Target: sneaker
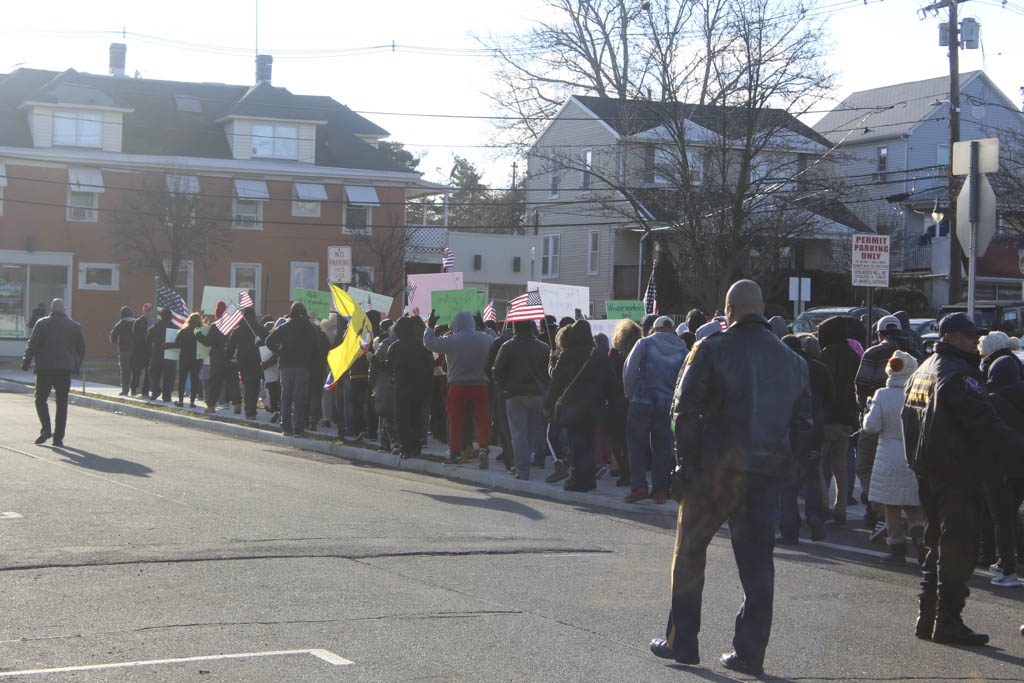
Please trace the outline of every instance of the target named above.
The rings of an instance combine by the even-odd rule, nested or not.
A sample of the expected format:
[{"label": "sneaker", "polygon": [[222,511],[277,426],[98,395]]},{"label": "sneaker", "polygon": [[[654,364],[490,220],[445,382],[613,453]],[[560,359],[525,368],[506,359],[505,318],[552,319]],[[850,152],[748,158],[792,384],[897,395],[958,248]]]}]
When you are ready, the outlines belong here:
[{"label": "sneaker", "polygon": [[1002,587],[1016,587],[1020,585],[1018,577],[1016,573],[1005,574],[1001,569],[998,574],[992,579],[990,583],[995,586]]},{"label": "sneaker", "polygon": [[544,479],[546,483],[555,483],[563,480],[569,477],[568,469],[563,460],[557,460],[554,464],[554,471]]},{"label": "sneaker", "polygon": [[878,521],[875,525],[874,530],[869,537],[869,542],[874,543],[881,543],[885,541],[887,537],[887,527],[885,521]]},{"label": "sneaker", "polygon": [[810,528],[812,541],[821,541],[825,539],[826,535],[826,529],[824,523],[816,517],[813,517],[807,520],[808,527]]},{"label": "sneaker", "polygon": [[367,438],[367,436],[366,432],[361,432],[355,436],[354,439],[356,441],[361,441]]},{"label": "sneaker", "polygon": [[606,464],[598,466],[595,472],[595,479],[600,479],[604,476],[610,471],[610,467]]},{"label": "sneaker", "polygon": [[645,499],[648,497],[648,491],[647,486],[633,490],[623,498],[624,502],[629,503],[635,503]]},{"label": "sneaker", "polygon": [[280,412],[274,412],[270,418],[270,422],[274,424],[278,423],[280,420]]},{"label": "sneaker", "polygon": [[479,469],[484,470],[489,469],[489,450],[487,446],[482,447],[477,451],[479,459]]},{"label": "sneaker", "polygon": [[661,505],[666,503],[666,495],[665,491],[659,490],[654,490],[653,497],[655,504]]},{"label": "sneaker", "polygon": [[655,656],[666,659],[672,659],[681,664],[691,665],[695,665],[699,664],[699,654],[695,647],[691,648],[671,648],[664,639],[653,639],[650,644],[650,650]]}]

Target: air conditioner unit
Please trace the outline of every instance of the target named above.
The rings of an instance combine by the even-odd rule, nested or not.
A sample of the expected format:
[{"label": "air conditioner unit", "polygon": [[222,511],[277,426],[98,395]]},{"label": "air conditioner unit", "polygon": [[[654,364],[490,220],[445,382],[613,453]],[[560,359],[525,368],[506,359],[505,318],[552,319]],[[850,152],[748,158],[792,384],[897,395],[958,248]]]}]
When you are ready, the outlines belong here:
[{"label": "air conditioner unit", "polygon": [[234,224],[237,226],[253,226],[257,225],[257,217],[252,215],[246,214],[236,214],[234,218]]},{"label": "air conditioner unit", "polygon": [[93,216],[93,209],[81,207],[70,207],[70,218],[77,220],[91,220]]}]

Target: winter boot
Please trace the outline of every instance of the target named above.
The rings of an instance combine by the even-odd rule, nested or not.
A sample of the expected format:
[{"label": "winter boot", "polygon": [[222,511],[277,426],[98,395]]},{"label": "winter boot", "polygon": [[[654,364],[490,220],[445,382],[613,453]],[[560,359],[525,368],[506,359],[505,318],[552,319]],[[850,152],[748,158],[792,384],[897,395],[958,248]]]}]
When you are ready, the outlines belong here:
[{"label": "winter boot", "polygon": [[904,565],[906,560],[906,543],[902,540],[893,543],[890,538],[888,544],[889,552],[881,558],[881,563],[892,565]]},{"label": "winter boot", "polygon": [[919,615],[916,623],[915,636],[920,639],[928,640],[932,638],[935,623],[937,604],[936,581],[927,576],[922,579],[921,585],[922,589],[919,595]]},{"label": "winter boot", "polygon": [[927,554],[927,548],[924,542],[924,525],[916,525],[910,527],[909,531],[911,539],[916,551],[919,565],[923,565]]},{"label": "winter boot", "polygon": [[975,632],[967,626],[958,615],[947,616],[940,614],[936,620],[932,640],[937,643],[971,646],[984,646],[989,642],[989,637],[986,633]]}]

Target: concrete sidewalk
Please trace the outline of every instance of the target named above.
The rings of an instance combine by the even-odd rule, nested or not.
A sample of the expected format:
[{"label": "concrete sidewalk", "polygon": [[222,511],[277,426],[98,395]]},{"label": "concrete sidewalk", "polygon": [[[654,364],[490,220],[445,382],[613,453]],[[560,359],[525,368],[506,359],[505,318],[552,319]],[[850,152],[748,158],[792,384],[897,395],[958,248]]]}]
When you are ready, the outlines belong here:
[{"label": "concrete sidewalk", "polygon": [[[142,397],[119,396],[120,387],[86,381],[73,377],[70,402],[74,405],[135,417],[147,418],[230,436],[304,450],[387,468],[429,474],[484,487],[580,505],[672,518],[676,516],[679,507],[671,499],[663,505],[656,505],[651,498],[631,505],[622,501],[628,487],[616,487],[614,478],[606,476],[597,481],[597,489],[588,493],[570,492],[562,488],[563,482],[548,484],[543,479],[553,471],[550,457],[545,469],[534,469],[528,481],[519,480],[506,473],[502,461],[495,457],[496,447],[491,447],[490,470],[479,470],[476,458],[463,465],[452,466],[442,462],[447,456],[447,446],[429,437],[424,458],[403,459],[388,452],[380,452],[376,441],[338,441],[335,426],[323,428],[318,432],[308,432],[306,437],[289,437],[281,434],[279,426],[270,422],[270,413],[261,409],[255,419],[249,420],[233,412],[232,405],[219,406],[214,416],[204,415],[205,402],[199,401],[196,408],[178,407],[169,402],[146,400]],[[0,390],[29,392],[35,381],[34,374],[16,368],[0,368]],[[68,441],[73,442],[73,416],[70,420]],[[31,439],[35,432],[28,428],[25,439]]]}]

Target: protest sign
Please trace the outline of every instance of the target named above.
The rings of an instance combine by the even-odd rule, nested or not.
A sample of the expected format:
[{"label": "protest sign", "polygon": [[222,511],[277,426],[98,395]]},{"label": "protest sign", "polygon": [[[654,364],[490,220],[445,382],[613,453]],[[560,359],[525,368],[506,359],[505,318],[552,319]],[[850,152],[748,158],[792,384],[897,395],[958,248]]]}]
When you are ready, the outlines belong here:
[{"label": "protest sign", "polygon": [[465,311],[472,314],[481,313],[486,303],[485,294],[474,289],[461,289],[457,290],[439,290],[431,292],[431,306],[440,324],[450,325],[455,315],[460,312]]},{"label": "protest sign", "polygon": [[[202,343],[197,340],[196,347],[196,356],[197,360],[208,360],[210,355],[210,347]],[[212,326],[208,326],[200,327],[197,332],[197,336],[201,335],[205,338],[207,338],[210,332]]]},{"label": "protest sign", "polygon": [[[176,348],[166,348],[164,351],[164,359],[178,361],[180,358],[180,349]],[[176,337],[179,331],[178,329],[165,329],[165,343],[175,343]]]},{"label": "protest sign", "polygon": [[[277,382],[280,380],[279,367],[275,361],[275,363],[263,369],[265,383]],[[267,346],[260,346],[259,349],[261,363],[265,363],[267,361],[273,356],[273,352]]]},{"label": "protest sign", "polygon": [[202,313],[212,316],[216,313],[217,303],[223,301],[226,305],[234,304],[237,306],[239,302],[239,293],[243,288],[224,287],[216,286],[204,286],[201,308],[200,309]]},{"label": "protest sign", "polygon": [[319,319],[327,319],[331,310],[331,296],[329,292],[323,292],[316,290],[301,288],[295,288],[295,300],[304,304],[308,312],[311,316],[315,315]]},{"label": "protest sign", "polygon": [[577,309],[587,318],[590,314],[590,300],[589,287],[585,287],[532,281],[527,281],[527,291],[536,290],[540,293],[545,314],[554,316],[558,320],[564,317],[575,318]]},{"label": "protest sign", "polygon": [[347,292],[353,299],[358,304],[366,311],[375,310],[380,312],[386,317],[390,311],[393,301],[393,297],[377,294],[369,291],[354,287],[349,287]]},{"label": "protest sign", "polygon": [[609,319],[607,320],[589,320],[592,334],[595,338],[598,334],[605,334],[610,341],[612,339],[615,327],[621,322],[621,319]]},{"label": "protest sign", "polygon": [[641,321],[645,315],[643,302],[631,300],[606,300],[606,314],[609,319],[614,319],[629,318],[637,322]]},{"label": "protest sign", "polygon": [[407,276],[407,299],[409,312],[413,315],[419,315],[426,319],[430,312],[431,306],[431,292],[442,290],[459,290],[463,288],[463,272],[451,272],[449,273],[436,273],[411,275]]}]

